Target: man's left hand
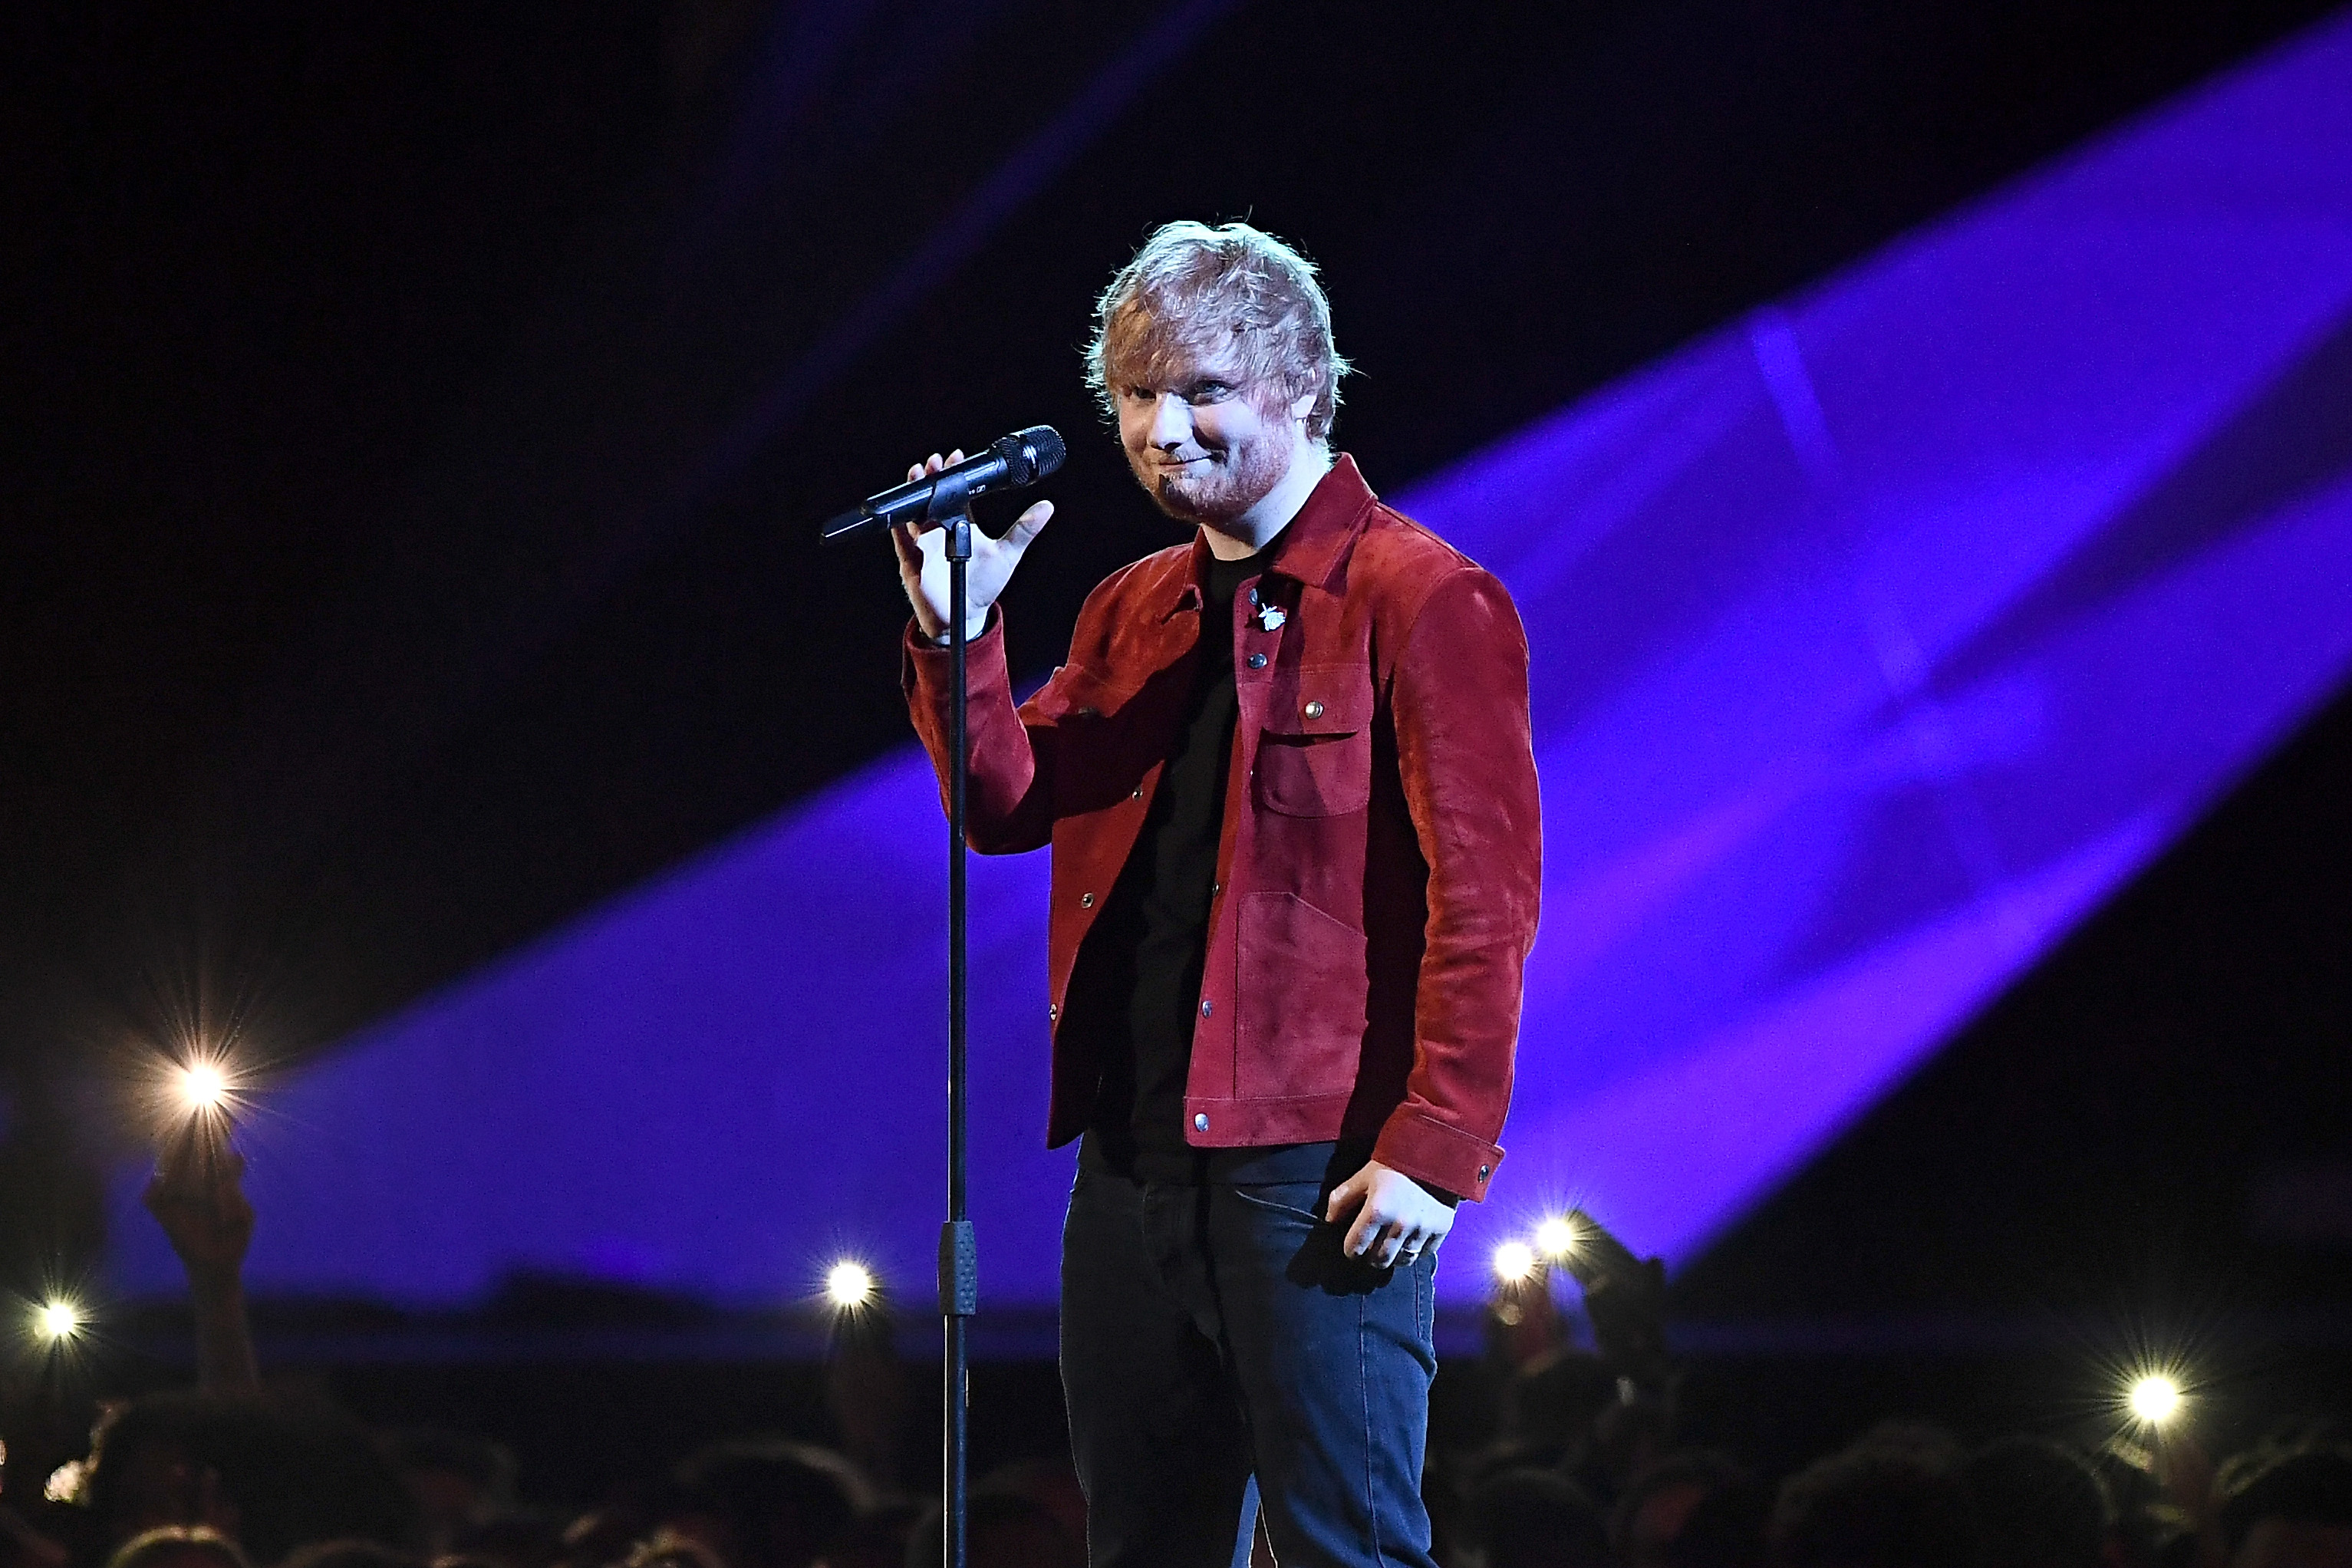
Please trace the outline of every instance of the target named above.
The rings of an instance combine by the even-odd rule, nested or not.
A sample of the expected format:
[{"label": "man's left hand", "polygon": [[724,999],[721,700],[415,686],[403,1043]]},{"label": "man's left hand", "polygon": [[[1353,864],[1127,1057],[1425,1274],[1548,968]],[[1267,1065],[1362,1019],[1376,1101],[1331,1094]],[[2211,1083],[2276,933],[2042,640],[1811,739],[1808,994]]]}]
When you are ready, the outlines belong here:
[{"label": "man's left hand", "polygon": [[1454,1218],[1454,1208],[1410,1176],[1372,1160],[1331,1191],[1325,1218],[1339,1224],[1348,1211],[1355,1210],[1355,1217],[1342,1243],[1346,1256],[1365,1258],[1381,1268],[1411,1264],[1448,1233]]}]

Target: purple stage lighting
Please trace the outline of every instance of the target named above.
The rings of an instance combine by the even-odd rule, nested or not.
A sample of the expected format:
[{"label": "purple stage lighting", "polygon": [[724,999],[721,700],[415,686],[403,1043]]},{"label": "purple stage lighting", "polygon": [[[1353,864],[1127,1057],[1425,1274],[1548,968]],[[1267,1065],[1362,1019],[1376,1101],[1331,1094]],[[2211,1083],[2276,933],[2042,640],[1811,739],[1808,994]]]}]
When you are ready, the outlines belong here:
[{"label": "purple stage lighting", "polygon": [[[1465,1207],[1440,1288],[1466,1300],[1489,1289],[1484,1259],[1573,1204],[1643,1251],[1685,1259],[1917,1065],[2181,831],[2340,686],[2352,662],[2352,21],[2345,16],[1780,306],[1759,312],[1394,498],[1506,578],[1530,632],[1547,847],[1545,921],[1530,973],[1517,1097],[1493,1202]],[[467,1301],[517,1268],[580,1271],[744,1303],[787,1303],[847,1249],[888,1279],[928,1279],[941,1207],[944,906],[937,788],[911,747],[352,1039],[281,1091],[250,1164],[257,1291],[346,1291],[424,1305]],[[1041,1148],[1046,1050],[1044,857],[973,865],[973,1193],[986,1307],[1050,1304],[1070,1155]],[[169,1289],[177,1275],[160,1235],[124,1226],[116,1265],[126,1289]]]}]

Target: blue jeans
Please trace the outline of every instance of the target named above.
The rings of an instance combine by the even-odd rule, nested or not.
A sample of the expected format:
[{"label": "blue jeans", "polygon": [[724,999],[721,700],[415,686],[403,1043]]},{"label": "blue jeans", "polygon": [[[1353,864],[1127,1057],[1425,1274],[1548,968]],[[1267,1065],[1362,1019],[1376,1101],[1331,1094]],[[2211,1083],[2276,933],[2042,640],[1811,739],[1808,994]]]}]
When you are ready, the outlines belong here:
[{"label": "blue jeans", "polygon": [[1076,1467],[1087,1500],[1090,1568],[1206,1568],[1247,1563],[1252,1477],[1276,1556],[1287,1565],[1431,1568],[1430,1525],[1420,1495],[1434,1351],[1433,1252],[1405,1268],[1384,1270],[1342,1256],[1344,1228],[1320,1220],[1326,1188],[1313,1182],[1189,1186],[1140,1183],[1083,1166],[1069,1204],[1062,1254],[1061,1363]]}]

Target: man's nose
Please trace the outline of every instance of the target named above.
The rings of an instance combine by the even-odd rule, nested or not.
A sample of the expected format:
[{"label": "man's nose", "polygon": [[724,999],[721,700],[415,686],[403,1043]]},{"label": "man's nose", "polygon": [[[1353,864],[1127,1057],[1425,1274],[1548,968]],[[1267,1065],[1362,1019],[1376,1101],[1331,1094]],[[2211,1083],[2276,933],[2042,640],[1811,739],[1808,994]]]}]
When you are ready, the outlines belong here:
[{"label": "man's nose", "polygon": [[1170,448],[1181,445],[1192,434],[1189,406],[1182,398],[1171,391],[1160,395],[1154,403],[1150,428],[1150,442],[1156,447]]}]

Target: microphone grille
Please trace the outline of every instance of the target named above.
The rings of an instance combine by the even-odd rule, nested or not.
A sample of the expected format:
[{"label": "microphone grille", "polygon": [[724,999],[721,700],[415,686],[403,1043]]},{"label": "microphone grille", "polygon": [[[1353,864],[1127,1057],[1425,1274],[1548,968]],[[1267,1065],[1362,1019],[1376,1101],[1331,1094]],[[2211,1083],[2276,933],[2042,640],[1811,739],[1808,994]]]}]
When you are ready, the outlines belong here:
[{"label": "microphone grille", "polygon": [[1066,449],[1063,439],[1055,429],[1047,426],[1037,426],[1019,431],[1016,438],[1034,462],[1034,478],[1041,479],[1058,470],[1066,460]]}]

